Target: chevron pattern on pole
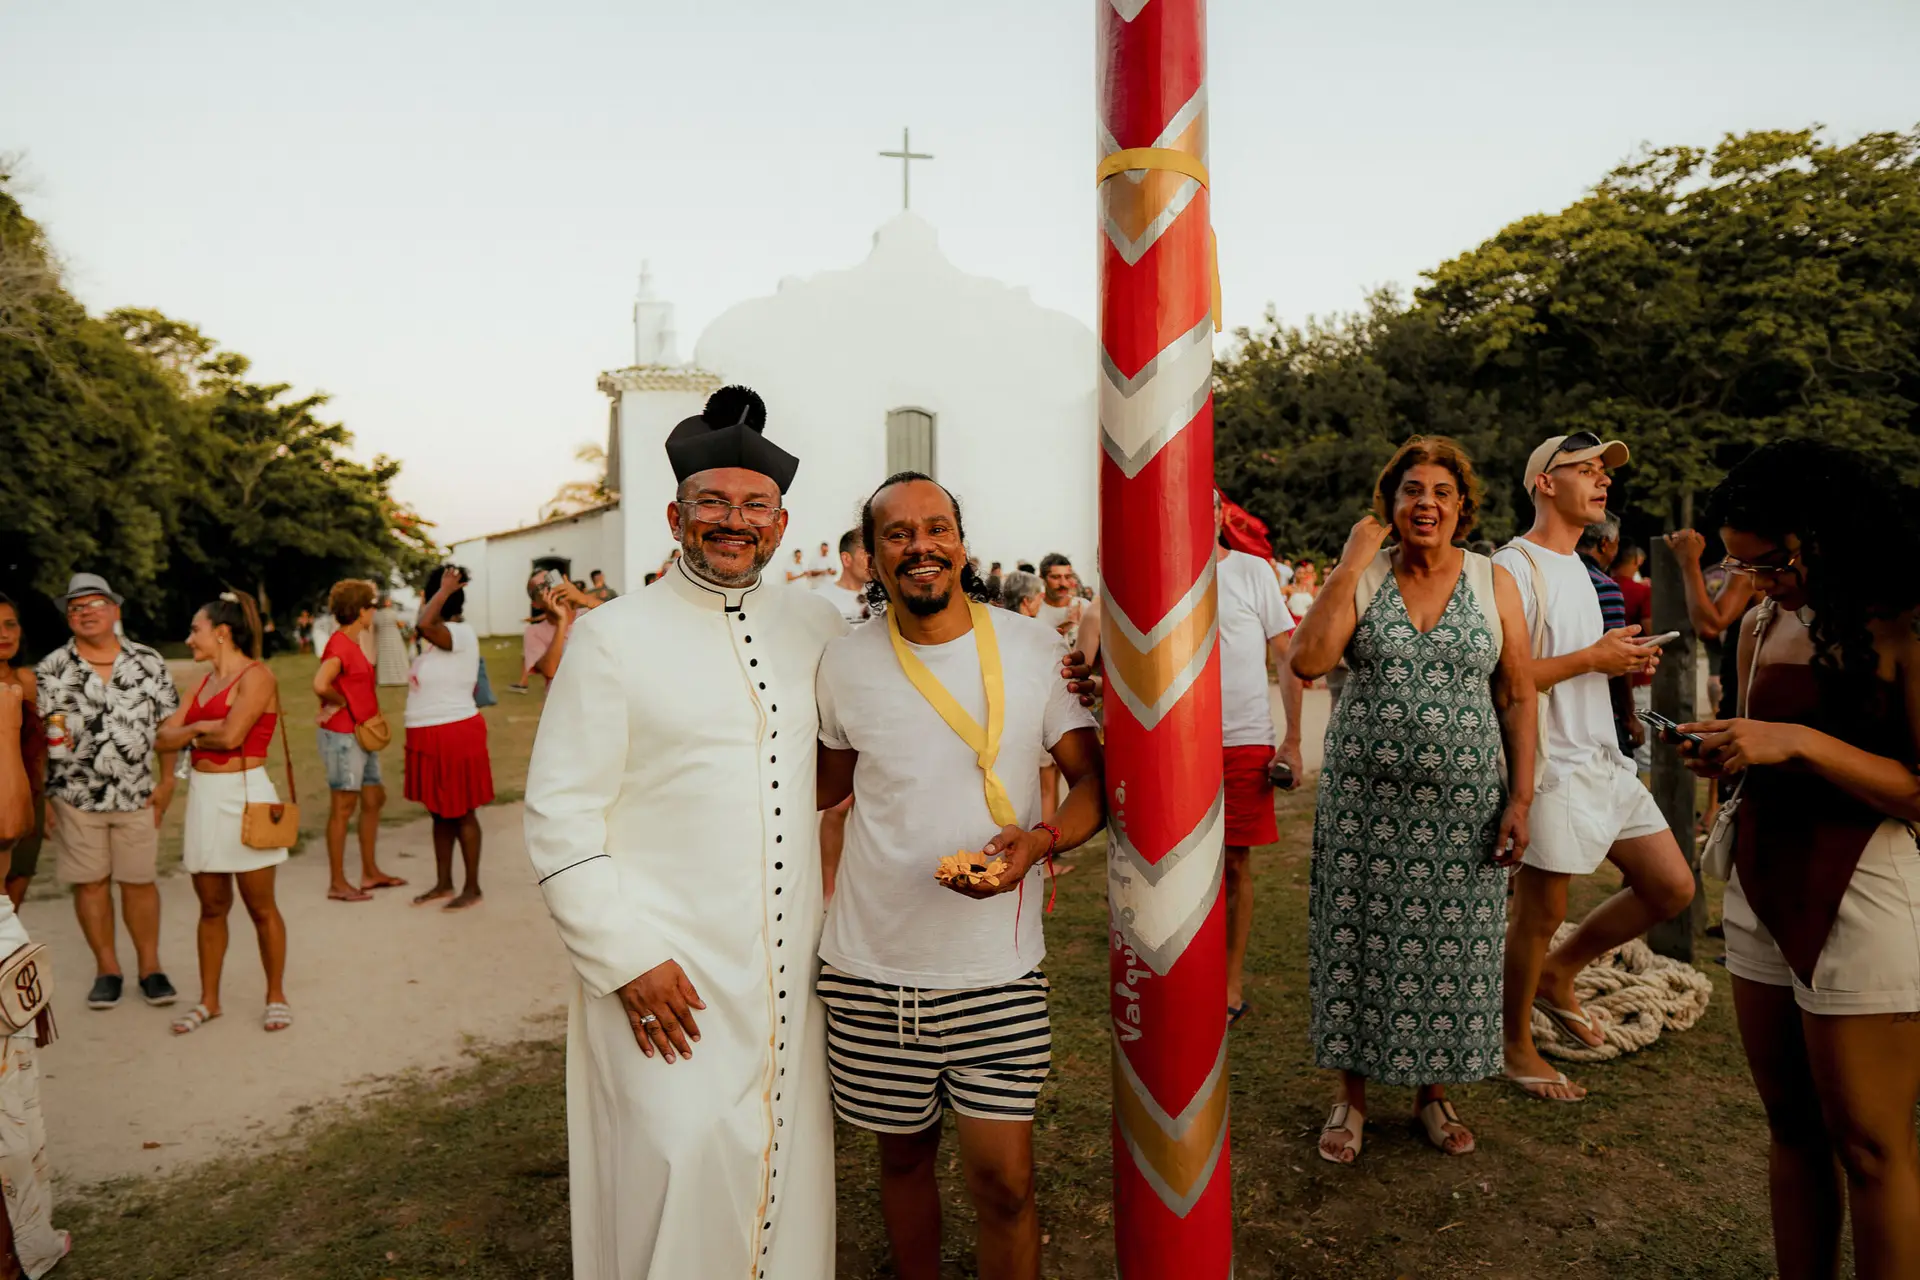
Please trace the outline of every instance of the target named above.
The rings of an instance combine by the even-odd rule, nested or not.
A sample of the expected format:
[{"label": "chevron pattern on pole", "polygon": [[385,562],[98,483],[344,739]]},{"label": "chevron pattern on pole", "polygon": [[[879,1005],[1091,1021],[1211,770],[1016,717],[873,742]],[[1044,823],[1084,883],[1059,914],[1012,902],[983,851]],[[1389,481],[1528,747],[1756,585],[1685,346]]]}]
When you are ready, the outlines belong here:
[{"label": "chevron pattern on pole", "polygon": [[1109,876],[1115,1112],[1113,1136],[1116,1254],[1124,1280],[1219,1280],[1233,1273],[1226,1038],[1221,718],[1213,518],[1212,343],[1215,301],[1207,171],[1205,0],[1096,0],[1098,15],[1100,298],[1101,563],[1110,817]]}]

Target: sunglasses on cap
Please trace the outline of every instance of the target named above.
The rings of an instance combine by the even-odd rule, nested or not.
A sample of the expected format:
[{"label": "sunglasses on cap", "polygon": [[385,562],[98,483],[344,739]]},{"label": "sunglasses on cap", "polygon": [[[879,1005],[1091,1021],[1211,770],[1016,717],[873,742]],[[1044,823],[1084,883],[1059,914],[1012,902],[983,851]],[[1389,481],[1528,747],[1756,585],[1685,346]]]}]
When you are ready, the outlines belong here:
[{"label": "sunglasses on cap", "polygon": [[1543,471],[1552,471],[1562,456],[1569,454],[1599,447],[1603,443],[1599,436],[1593,432],[1584,430],[1567,436],[1549,458]]}]

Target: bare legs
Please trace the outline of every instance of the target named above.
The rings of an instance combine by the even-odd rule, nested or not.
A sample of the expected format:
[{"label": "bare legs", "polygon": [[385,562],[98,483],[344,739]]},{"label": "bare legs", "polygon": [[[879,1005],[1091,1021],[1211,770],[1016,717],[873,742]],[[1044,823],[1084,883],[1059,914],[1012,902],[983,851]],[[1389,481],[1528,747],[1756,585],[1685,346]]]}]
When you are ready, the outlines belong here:
[{"label": "bare legs", "polygon": [[196,873],[191,878],[201,908],[197,928],[197,945],[201,983],[201,1002],[211,1019],[221,1014],[220,986],[229,940],[228,920],[235,895],[235,884],[255,927],[266,983],[267,1003],[285,1003],[284,975],[286,958],[286,928],[273,894],[277,867],[233,875],[222,873]]},{"label": "bare legs", "polygon": [[[1693,897],[1693,876],[1670,831],[1617,842],[1607,854],[1623,874],[1625,886],[1589,915],[1565,942],[1549,953],[1554,933],[1566,917],[1568,875],[1523,866],[1515,877],[1504,962],[1504,1019],[1506,1068],[1511,1075],[1550,1079],[1559,1073],[1539,1055],[1531,1034],[1531,1005],[1540,996],[1559,1008],[1579,1012],[1573,989],[1576,975],[1595,959],[1686,909]],[[1533,1091],[1559,1100],[1584,1096],[1578,1086],[1537,1086]],[[1594,1044],[1599,1037],[1580,1036]]]},{"label": "bare legs", "polygon": [[[377,865],[376,852],[380,821],[386,798],[384,785],[375,784],[353,791],[331,791],[329,816],[326,834],[330,873],[329,896],[343,900],[366,901],[368,889],[405,885],[405,880],[385,873]],[[344,861],[347,836],[356,808],[359,812],[358,834],[361,865],[360,884],[356,887],[345,878]]]},{"label": "bare legs", "polygon": [[1802,1021],[1791,987],[1776,987],[1735,977],[1732,981],[1737,1019],[1750,1071],[1766,1112],[1770,1136],[1768,1178],[1776,1263],[1781,1280],[1834,1280],[1839,1275],[1841,1235],[1845,1208],[1843,1175],[1827,1131],[1809,1062]]},{"label": "bare legs", "polygon": [[1830,1016],[1802,1015],[1807,1057],[1828,1134],[1845,1175],[1858,1280],[1892,1280],[1920,1275],[1920,1148],[1916,1147],[1915,1106],[1920,1100],[1920,1014]]},{"label": "bare legs", "polygon": [[[990,1120],[957,1117],[962,1167],[979,1223],[977,1266],[981,1280],[1038,1280],[1040,1273],[1040,1233],[1035,1191],[1031,1122]],[[940,1275],[941,1209],[936,1173],[941,1127],[939,1121],[912,1135],[879,1134],[881,1165],[881,1201],[896,1273],[900,1280],[938,1280]]]},{"label": "bare legs", "polygon": [[[117,958],[112,906],[112,882],[104,880],[74,886],[76,916],[96,963],[96,973],[100,976],[117,976],[122,973]],[[158,949],[160,903],[157,884],[120,884],[123,919],[134,942],[139,976],[143,978],[159,970]]]},{"label": "bare legs", "polygon": [[1243,1002],[1244,967],[1253,917],[1254,892],[1249,848],[1229,846],[1225,848],[1225,872],[1227,960],[1227,1003],[1229,1010],[1239,1009]]},{"label": "bare legs", "polygon": [[[436,865],[436,882],[432,888],[412,900],[416,906],[447,898],[446,910],[460,910],[473,906],[482,900],[478,871],[481,853],[482,834],[476,813],[470,812],[458,817],[433,816],[433,836]],[[453,855],[456,842],[460,849],[465,875],[464,886],[455,897],[453,878]]]}]

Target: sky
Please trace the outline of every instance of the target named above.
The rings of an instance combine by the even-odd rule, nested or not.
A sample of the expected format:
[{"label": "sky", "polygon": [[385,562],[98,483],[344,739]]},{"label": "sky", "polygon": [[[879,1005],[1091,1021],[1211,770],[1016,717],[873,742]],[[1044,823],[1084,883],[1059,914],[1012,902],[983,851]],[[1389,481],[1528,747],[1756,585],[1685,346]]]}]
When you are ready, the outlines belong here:
[{"label": "sky", "polygon": [[[0,152],[25,154],[16,191],[68,264],[70,288],[93,310],[147,305],[189,321],[254,361],[254,376],[328,394],[362,455],[403,459],[397,491],[452,540],[525,524],[562,482],[582,475],[572,450],[607,433],[598,372],[631,363],[629,310],[642,261],[677,308],[681,355],[720,311],[792,277],[857,263],[900,202],[900,163],[877,157],[913,128],[913,201],[961,268],[1028,287],[1036,300],[1093,322],[1095,294],[1093,29],[1098,0],[569,0],[150,4],[0,0]],[[1377,285],[1402,286],[1525,214],[1563,207],[1644,143],[1710,145],[1727,132],[1826,125],[1837,140],[1920,124],[1920,6],[1900,0],[1527,2],[1392,0],[1338,5],[1216,0],[1210,6],[1211,185],[1228,327],[1350,311]]]}]

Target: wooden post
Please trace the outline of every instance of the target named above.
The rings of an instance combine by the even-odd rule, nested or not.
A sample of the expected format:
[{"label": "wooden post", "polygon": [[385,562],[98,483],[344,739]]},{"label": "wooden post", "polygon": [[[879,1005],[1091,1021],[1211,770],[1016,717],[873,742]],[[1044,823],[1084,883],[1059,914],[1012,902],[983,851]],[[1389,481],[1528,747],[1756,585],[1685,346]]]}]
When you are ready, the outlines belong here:
[{"label": "wooden post", "polygon": [[1099,162],[1102,657],[1107,671],[1106,778],[1110,809],[1109,876],[1116,1272],[1124,1280],[1227,1280],[1233,1273],[1225,990],[1221,714],[1214,583],[1212,349],[1216,309],[1208,191],[1205,0],[1099,0],[1096,55]]},{"label": "wooden post", "polygon": [[[1663,538],[1654,539],[1648,552],[1653,591],[1653,627],[1655,632],[1680,631],[1680,637],[1666,646],[1653,685],[1653,708],[1683,724],[1697,719],[1698,658],[1701,648],[1687,612],[1684,583],[1676,557]],[[1697,818],[1696,781],[1672,746],[1656,740],[1653,751],[1652,791],[1694,873],[1695,894],[1691,908],[1674,919],[1657,926],[1648,935],[1649,944],[1658,954],[1689,962],[1694,959],[1695,942],[1706,920],[1706,901],[1702,886],[1695,832]],[[1683,522],[1691,514],[1689,501],[1674,514]]]}]

